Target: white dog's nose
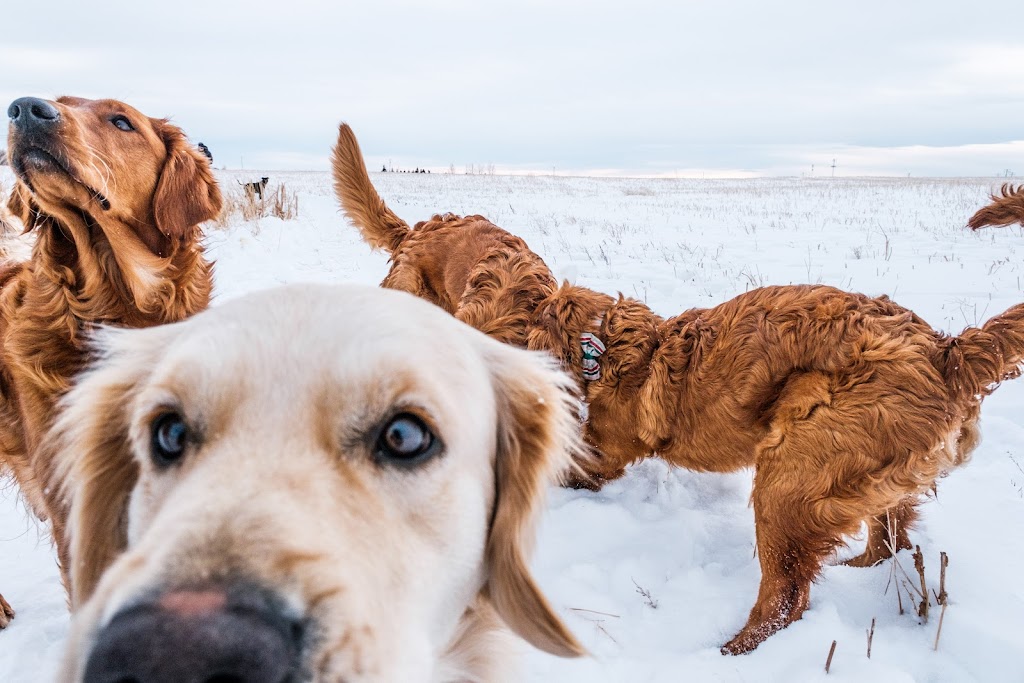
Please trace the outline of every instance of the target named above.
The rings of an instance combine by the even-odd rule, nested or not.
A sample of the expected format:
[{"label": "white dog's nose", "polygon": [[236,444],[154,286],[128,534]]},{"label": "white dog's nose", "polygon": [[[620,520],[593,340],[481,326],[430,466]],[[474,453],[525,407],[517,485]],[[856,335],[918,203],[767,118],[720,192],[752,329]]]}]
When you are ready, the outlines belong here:
[{"label": "white dog's nose", "polygon": [[96,644],[89,658],[84,679],[86,683],[281,683],[297,678],[303,629],[301,623],[285,617],[273,596],[251,585],[210,588],[171,591],[158,596],[156,600],[122,610],[98,635]]}]

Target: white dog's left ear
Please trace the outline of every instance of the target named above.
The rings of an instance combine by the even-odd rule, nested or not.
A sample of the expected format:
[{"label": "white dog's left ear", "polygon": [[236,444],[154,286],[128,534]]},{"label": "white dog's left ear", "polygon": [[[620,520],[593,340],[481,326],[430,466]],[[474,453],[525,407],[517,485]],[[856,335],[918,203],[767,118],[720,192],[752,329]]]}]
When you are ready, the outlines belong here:
[{"label": "white dog's left ear", "polygon": [[574,411],[575,399],[573,382],[542,354],[498,344],[487,344],[497,396],[498,428],[495,471],[497,492],[494,514],[486,551],[489,570],[487,592],[497,612],[512,630],[539,649],[558,656],[573,657],[587,653],[555,613],[533,580],[528,563],[533,544],[537,519],[542,511],[548,488],[572,466],[573,458],[582,453],[579,424]]}]

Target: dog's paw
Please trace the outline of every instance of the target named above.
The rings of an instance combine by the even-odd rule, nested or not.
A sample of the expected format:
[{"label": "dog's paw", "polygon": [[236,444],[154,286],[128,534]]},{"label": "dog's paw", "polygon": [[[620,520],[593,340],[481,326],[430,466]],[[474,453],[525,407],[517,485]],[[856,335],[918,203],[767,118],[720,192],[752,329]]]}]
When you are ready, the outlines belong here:
[{"label": "dog's paw", "polygon": [[737,655],[746,654],[756,649],[758,645],[767,637],[748,632],[748,629],[744,629],[737,636],[721,647],[720,652],[724,655]]},{"label": "dog's paw", "polygon": [[0,594],[0,629],[5,628],[15,616],[15,612],[8,602]]},{"label": "dog's paw", "polygon": [[841,562],[842,565],[852,567],[865,568],[874,566],[890,558],[892,554],[880,555],[866,551],[860,555],[848,559]]},{"label": "dog's paw", "polygon": [[580,490],[582,489],[594,491],[599,491],[603,485],[604,481],[598,476],[580,472],[572,472],[565,477],[562,483],[562,487]]}]

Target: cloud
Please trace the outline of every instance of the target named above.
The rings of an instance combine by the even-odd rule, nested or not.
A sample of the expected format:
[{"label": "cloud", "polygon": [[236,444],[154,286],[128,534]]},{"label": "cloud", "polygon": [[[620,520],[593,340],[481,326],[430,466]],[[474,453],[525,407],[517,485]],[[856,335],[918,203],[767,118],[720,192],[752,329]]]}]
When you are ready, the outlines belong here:
[{"label": "cloud", "polygon": [[[351,122],[371,156],[409,159],[408,165],[441,167],[494,163],[498,168],[659,174],[684,173],[796,173],[813,158],[849,155],[848,169],[892,169],[892,173],[974,173],[994,165],[1024,166],[1013,145],[997,153],[985,145],[1007,145],[1020,137],[1024,111],[1024,56],[1015,22],[997,19],[1017,15],[1014,1],[990,0],[983,13],[949,1],[893,3],[869,0],[850,6],[800,0],[781,4],[740,0],[731,3],[577,0],[564,2],[444,0],[427,5],[410,0],[361,3],[293,0],[285,5],[252,0],[245,5],[187,0],[168,5],[111,0],[101,14],[87,3],[53,0],[42,9],[28,3],[10,3],[0,13],[6,26],[36,26],[46,13],[45,44],[37,31],[7,31],[0,53],[0,97],[66,94],[125,99],[152,116],[171,116],[194,137],[209,144],[220,162],[324,166],[339,120]],[[906,152],[911,149],[966,150],[959,152]]]}]

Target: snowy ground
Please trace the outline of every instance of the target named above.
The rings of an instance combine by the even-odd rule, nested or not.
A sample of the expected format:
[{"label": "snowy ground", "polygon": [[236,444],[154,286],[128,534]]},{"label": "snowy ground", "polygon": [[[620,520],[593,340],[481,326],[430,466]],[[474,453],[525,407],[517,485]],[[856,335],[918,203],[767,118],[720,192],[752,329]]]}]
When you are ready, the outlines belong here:
[{"label": "snowy ground", "polygon": [[[936,651],[937,617],[924,624],[909,612],[900,615],[892,572],[898,575],[905,609],[909,601],[905,581],[891,563],[870,569],[828,566],[812,591],[812,605],[805,617],[745,657],[722,657],[717,649],[743,625],[759,584],[748,473],[710,475],[670,469],[656,460],[644,463],[601,492],[555,491],[539,541],[535,565],[541,584],[594,657],[570,662],[531,652],[526,662],[529,681],[802,681],[822,679],[829,645],[837,640],[829,681],[1024,681],[1024,642],[1024,386],[1023,380],[1000,388],[983,409],[984,442],[971,463],[940,483],[938,499],[927,503],[914,538],[924,550],[929,585],[937,589],[939,551],[950,554],[947,583],[950,601]],[[640,297],[662,315],[714,304],[761,284],[820,282],[873,294],[887,293],[940,328],[957,332],[1023,299],[1024,234],[1018,228],[971,234],[962,227],[996,180],[863,179],[657,180],[374,174],[374,182],[394,210],[412,223],[437,211],[480,213],[525,239],[560,275],[596,289]],[[386,257],[370,252],[338,214],[326,174],[270,173],[272,185],[283,181],[300,195],[300,218],[289,222],[267,219],[208,231],[209,254],[217,260],[217,296],[220,301],[251,290],[297,281],[352,281],[377,284],[386,271]],[[0,590],[18,610],[18,617],[0,636],[0,682],[27,683],[49,680],[69,623],[50,546],[11,491],[0,494]],[[222,173],[225,188],[235,192],[235,179],[257,179],[262,173]],[[877,620],[871,658],[866,657],[866,631]],[[853,538],[841,558],[855,553],[863,542]],[[898,564],[913,574],[913,561],[903,552]]]}]

